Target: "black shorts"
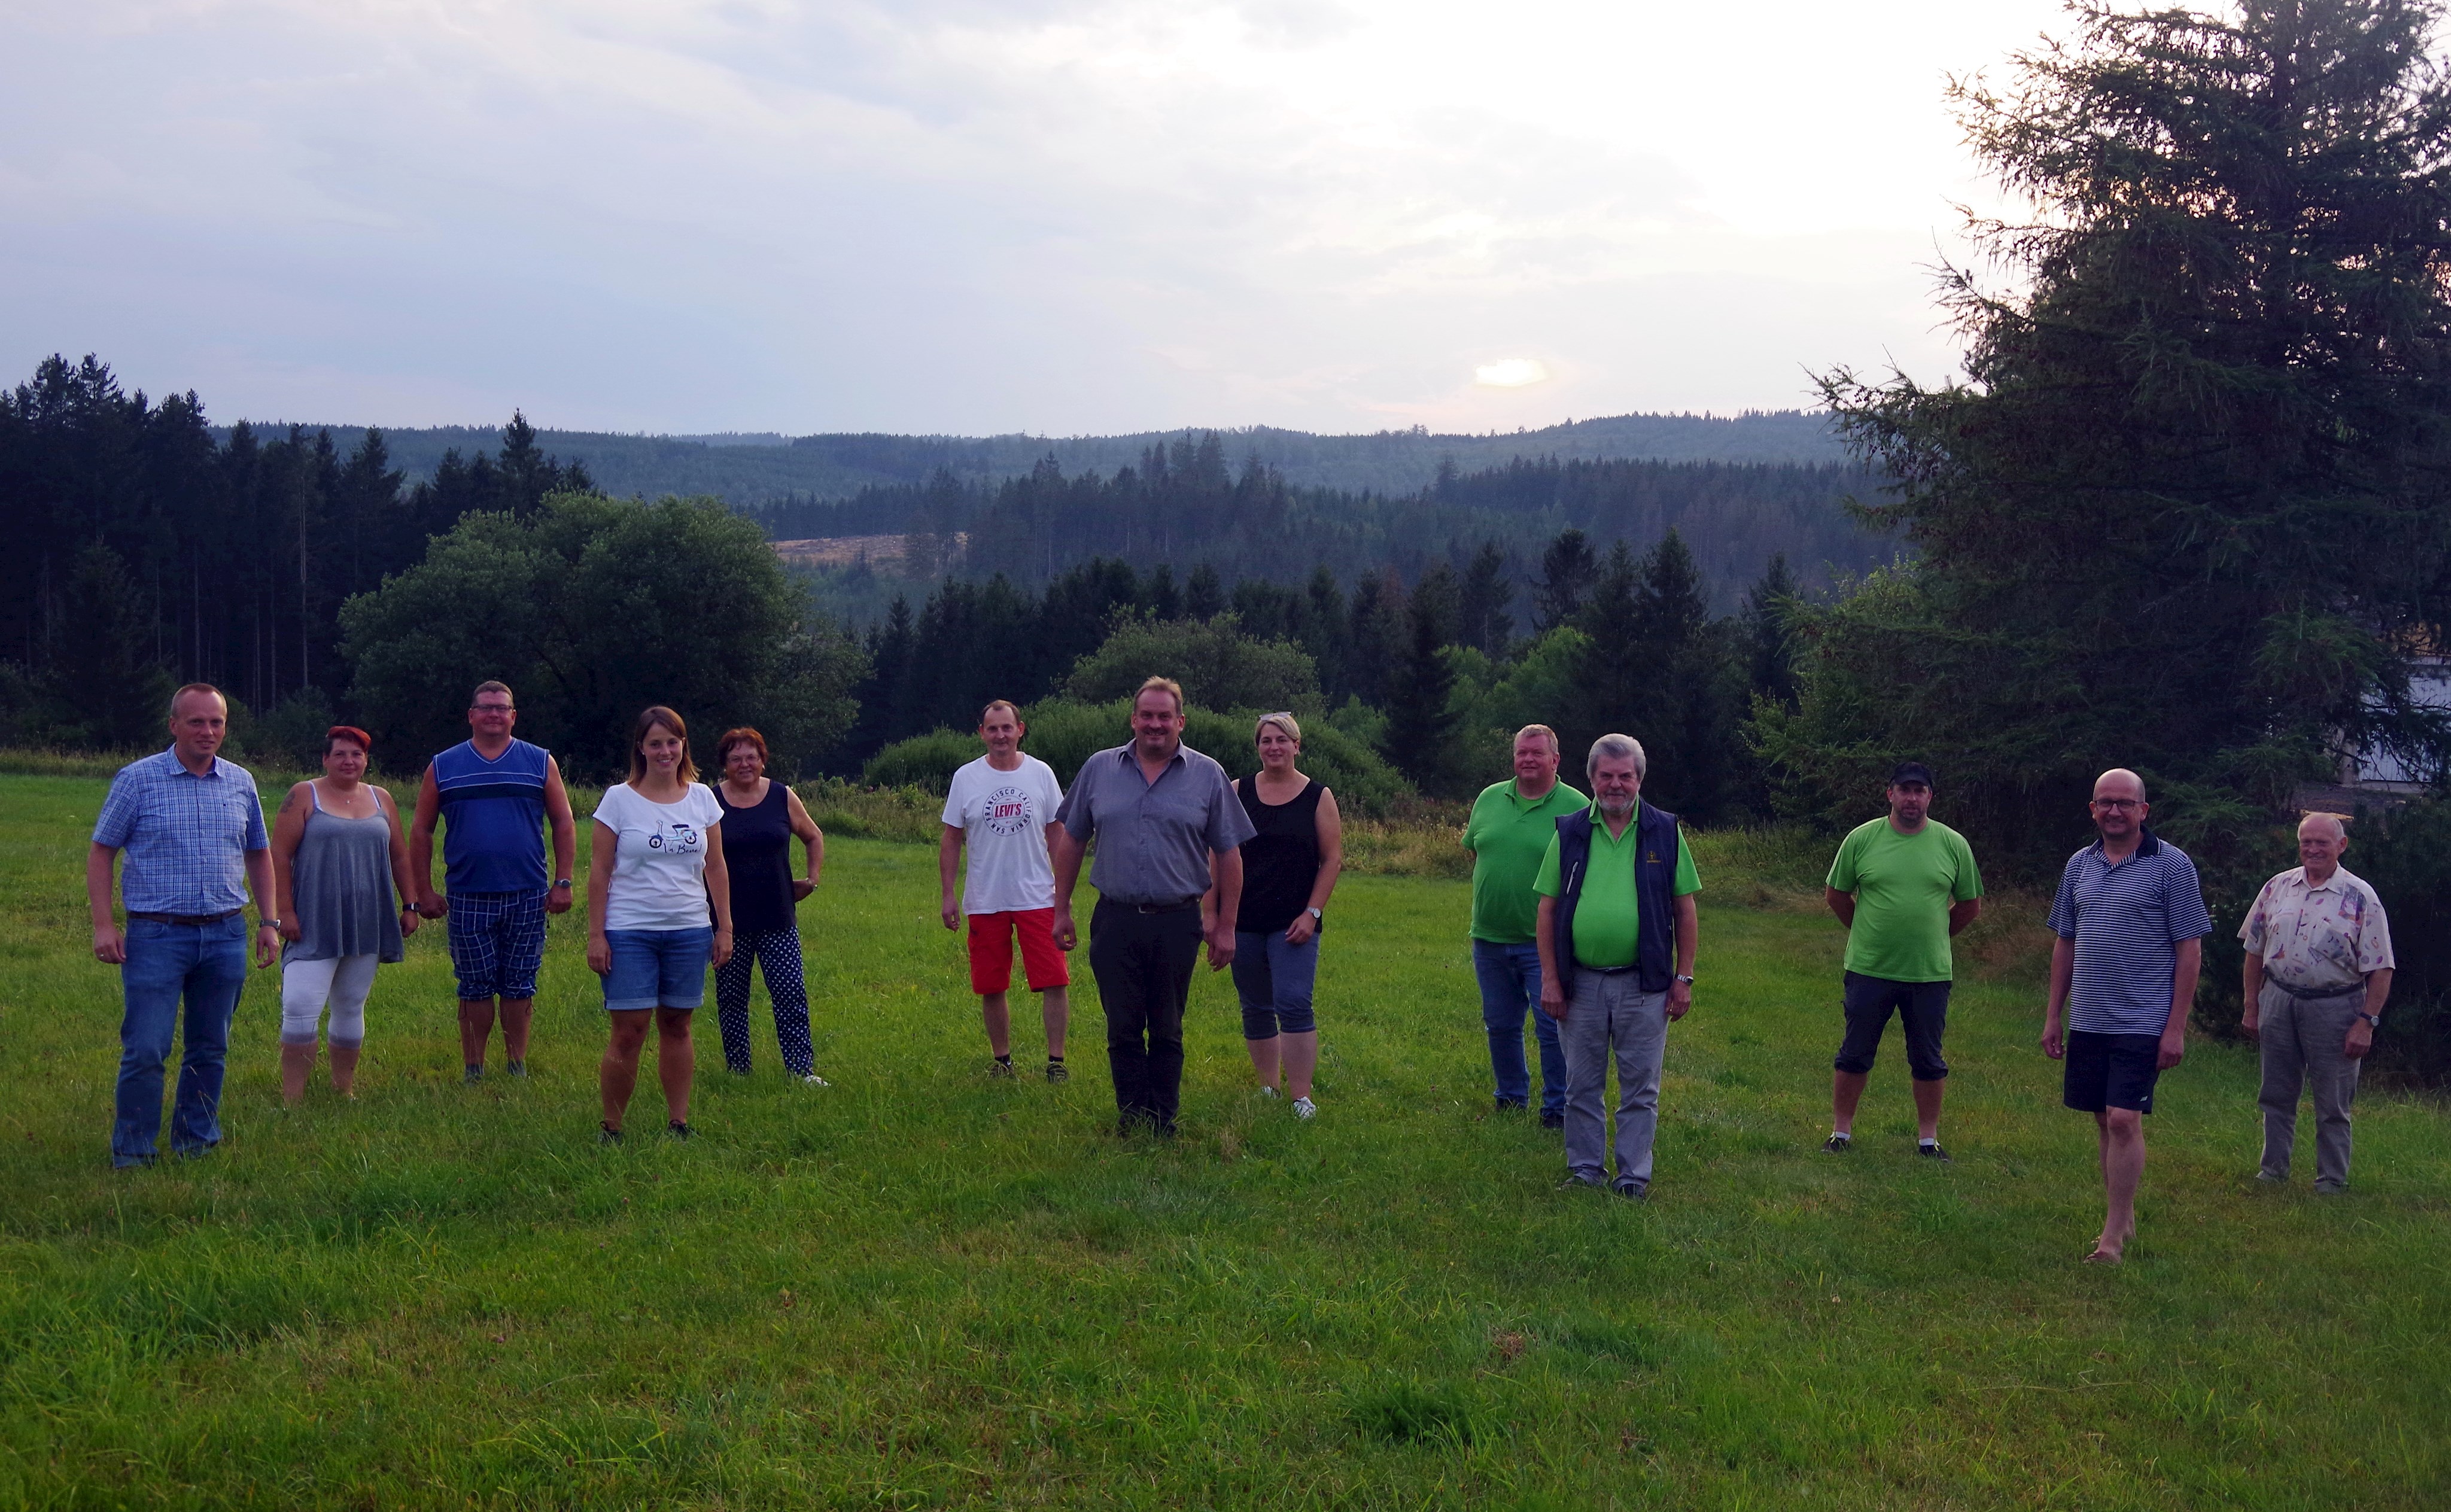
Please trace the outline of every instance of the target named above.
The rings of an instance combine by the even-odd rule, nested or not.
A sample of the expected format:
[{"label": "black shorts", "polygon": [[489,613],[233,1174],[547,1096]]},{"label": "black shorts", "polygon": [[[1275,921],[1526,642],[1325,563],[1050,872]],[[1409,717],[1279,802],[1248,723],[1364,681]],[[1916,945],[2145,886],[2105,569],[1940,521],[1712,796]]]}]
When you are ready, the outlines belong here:
[{"label": "black shorts", "polygon": [[1868,1073],[1874,1065],[1878,1046],[1893,1011],[1903,1023],[1912,1078],[1922,1082],[1945,1079],[1949,1070],[1941,1052],[1951,981],[1912,983],[1896,981],[1847,972],[1842,982],[1846,1031],[1833,1066],[1837,1071],[1853,1074]]},{"label": "black shorts", "polygon": [[2159,1035],[2069,1031],[2065,1041],[2064,1104],[2071,1109],[2098,1112],[2113,1107],[2149,1114],[2158,1075]]}]

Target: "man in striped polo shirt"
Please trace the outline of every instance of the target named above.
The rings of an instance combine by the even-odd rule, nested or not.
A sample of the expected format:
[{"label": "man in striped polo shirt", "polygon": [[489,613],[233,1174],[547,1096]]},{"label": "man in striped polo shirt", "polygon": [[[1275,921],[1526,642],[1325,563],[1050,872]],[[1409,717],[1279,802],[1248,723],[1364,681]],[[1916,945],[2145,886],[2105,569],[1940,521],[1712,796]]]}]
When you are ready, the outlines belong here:
[{"label": "man in striped polo shirt", "polygon": [[2042,1047],[2051,1059],[2065,1059],[2064,1103],[2095,1115],[2108,1204],[2106,1222],[2087,1262],[2118,1264],[2134,1229],[2134,1202],[2145,1160],[2143,1127],[2159,1073],[2179,1065],[2185,1051],[2185,1026],[2201,969],[2201,942],[2211,928],[2195,868],[2186,854],[2149,832],[2144,782],[2134,772],[2114,768],[2098,777],[2089,808],[2100,838],[2069,857],[2048,921],[2055,935]]},{"label": "man in striped polo shirt", "polygon": [[[488,680],[476,688],[468,717],[473,737],[434,756],[422,778],[411,829],[411,873],[421,890],[417,912],[427,918],[448,918],[447,938],[457,979],[465,1083],[480,1081],[499,1001],[508,1071],[523,1077],[536,981],[545,944],[545,917],[572,907],[577,830],[558,765],[544,749],[512,736],[517,708],[506,684]],[[444,824],[447,895],[439,898],[430,885],[437,819]],[[554,867],[548,888],[541,831],[550,824]]]}]

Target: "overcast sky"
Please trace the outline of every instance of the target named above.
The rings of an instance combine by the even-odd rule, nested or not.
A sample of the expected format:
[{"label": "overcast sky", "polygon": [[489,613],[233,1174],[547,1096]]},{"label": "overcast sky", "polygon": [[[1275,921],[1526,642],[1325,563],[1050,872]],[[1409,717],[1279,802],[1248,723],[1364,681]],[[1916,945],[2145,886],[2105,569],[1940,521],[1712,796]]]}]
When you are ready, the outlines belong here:
[{"label": "overcast sky", "polygon": [[0,16],[0,379],[20,383],[43,354],[98,352],[132,387],[199,390],[215,419],[491,423],[520,405],[540,425],[592,429],[1098,433],[1193,424],[1486,430],[1631,411],[1794,407],[1809,402],[1809,370],[1895,362],[1927,377],[1950,366],[1924,267],[1956,238],[1951,203],[1981,192],[1942,97],[1946,74],[1987,67],[2067,22],[2042,0],[1683,1],[1011,0],[7,0]]}]

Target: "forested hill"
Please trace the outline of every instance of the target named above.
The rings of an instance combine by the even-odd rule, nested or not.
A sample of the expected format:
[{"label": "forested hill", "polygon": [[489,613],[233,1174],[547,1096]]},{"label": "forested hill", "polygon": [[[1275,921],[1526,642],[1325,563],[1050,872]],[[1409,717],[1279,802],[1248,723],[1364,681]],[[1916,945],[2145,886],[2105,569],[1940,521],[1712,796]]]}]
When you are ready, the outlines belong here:
[{"label": "forested hill", "polygon": [[[1896,543],[1865,531],[1844,512],[1843,499],[1875,495],[1874,481],[1850,464],[1523,459],[1472,473],[1443,467],[1423,487],[1394,495],[1296,485],[1264,462],[1230,466],[1226,437],[1152,445],[1132,465],[1069,475],[1051,461],[1001,483],[966,482],[941,473],[926,483],[872,487],[844,501],[788,501],[748,509],[775,540],[849,543],[905,538],[900,578],[931,579],[941,570],[980,581],[998,574],[1024,587],[1039,586],[1092,560],[1121,560],[1139,570],[1209,568],[1227,588],[1247,579],[1298,582],[1324,564],[1345,580],[1392,569],[1407,583],[1441,560],[1457,571],[1486,542],[1505,557],[1507,581],[1527,588],[1547,543],[1566,529],[1581,530],[1604,550],[1620,540],[1638,552],[1674,528],[1686,540],[1711,606],[1729,613],[1773,556],[1783,556],[1808,588],[1889,560]],[[827,600],[858,620],[871,618],[892,587],[871,591],[832,573]]]},{"label": "forested hill", "polygon": [[[1050,457],[1065,474],[1111,473],[1138,462],[1149,447],[1212,433],[1205,430],[1058,439],[1016,434],[984,438],[875,434],[648,436],[539,429],[535,438],[542,451],[583,464],[598,485],[618,496],[713,495],[740,507],[792,499],[823,501],[851,498],[864,488],[921,483],[941,470],[965,482],[990,484],[1024,474]],[[1820,415],[1785,411],[1734,416],[1629,415],[1574,422],[1542,429],[1480,435],[1437,434],[1420,429],[1351,435],[1323,435],[1266,427],[1217,430],[1236,466],[1255,458],[1294,487],[1406,495],[1433,483],[1443,462],[1467,473],[1501,466],[1518,458],[1745,462],[1835,462],[1844,455]],[[383,431],[391,461],[412,482],[432,477],[447,450],[468,459],[500,445],[500,428],[455,426]],[[359,445],[364,426],[307,424],[307,434],[327,430],[343,454]],[[287,430],[284,422],[257,427],[271,434]]]}]

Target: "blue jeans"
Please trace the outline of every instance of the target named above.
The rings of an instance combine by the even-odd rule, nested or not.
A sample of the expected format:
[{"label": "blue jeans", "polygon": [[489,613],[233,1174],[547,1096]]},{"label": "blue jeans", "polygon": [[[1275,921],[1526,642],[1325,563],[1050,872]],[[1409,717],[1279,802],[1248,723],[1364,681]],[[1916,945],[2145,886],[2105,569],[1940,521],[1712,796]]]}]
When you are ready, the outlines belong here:
[{"label": "blue jeans", "polygon": [[242,914],[213,924],[194,926],[130,918],[125,933],[123,1047],[111,1145],[113,1165],[123,1167],[152,1161],[162,1120],[164,1068],[185,1005],[185,1046],[171,1123],[171,1144],[175,1153],[199,1154],[220,1142],[217,1109],[224,1080],[229,1028],[246,977],[248,928]]},{"label": "blue jeans", "polygon": [[1313,1032],[1316,1029],[1313,1002],[1320,936],[1316,935],[1300,947],[1288,943],[1283,931],[1237,932],[1235,955],[1230,969],[1240,1003],[1245,1041],[1275,1039],[1281,1033]]},{"label": "blue jeans", "polygon": [[1472,949],[1499,1104],[1520,1107],[1529,1104],[1529,1072],[1522,1043],[1522,1023],[1527,1011],[1534,1020],[1541,1070],[1541,1111],[1545,1114],[1563,1114],[1568,1078],[1557,1022],[1539,1009],[1541,972],[1537,943],[1503,944],[1474,939]]},{"label": "blue jeans", "polygon": [[606,1010],[615,1011],[664,1009],[694,1010],[701,1006],[712,952],[713,928],[671,930],[607,930],[606,936],[610,952],[610,971],[602,977]]}]

